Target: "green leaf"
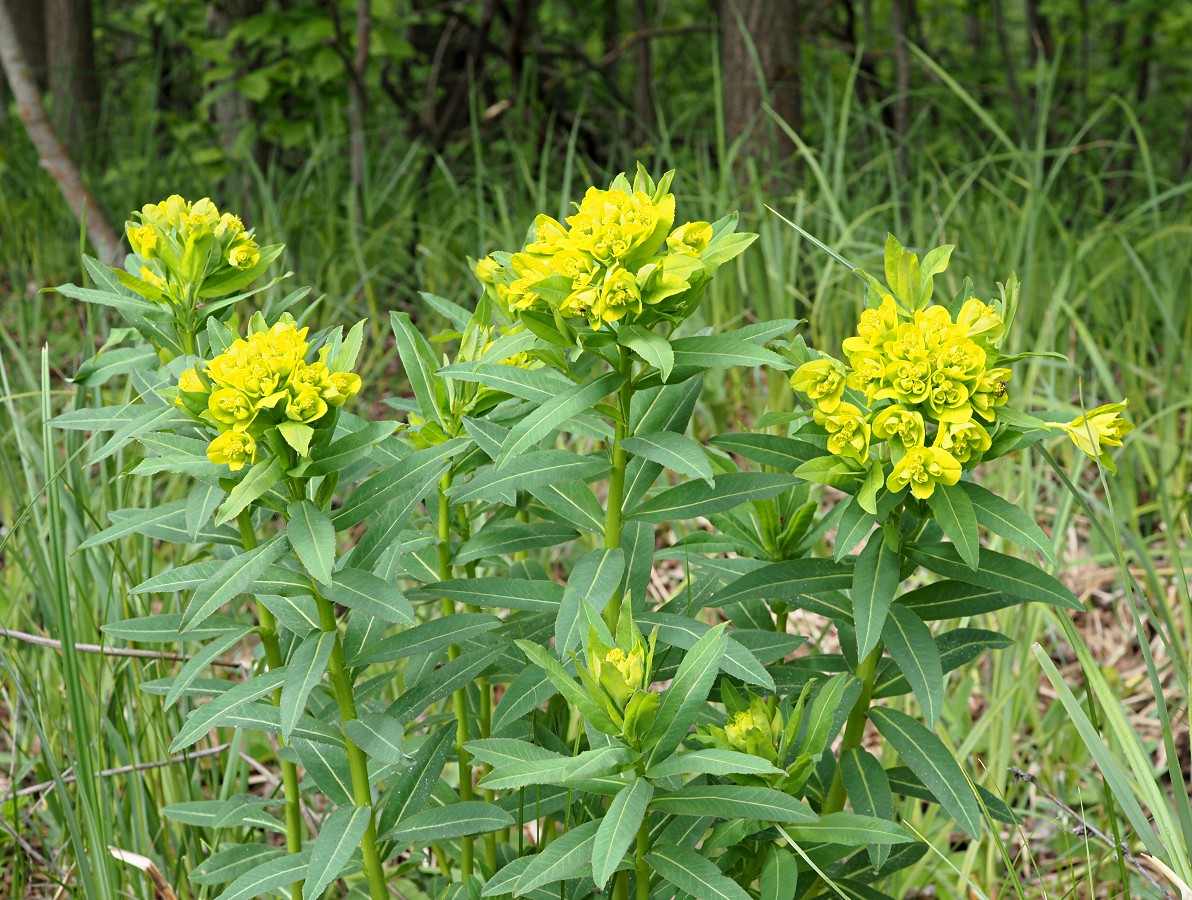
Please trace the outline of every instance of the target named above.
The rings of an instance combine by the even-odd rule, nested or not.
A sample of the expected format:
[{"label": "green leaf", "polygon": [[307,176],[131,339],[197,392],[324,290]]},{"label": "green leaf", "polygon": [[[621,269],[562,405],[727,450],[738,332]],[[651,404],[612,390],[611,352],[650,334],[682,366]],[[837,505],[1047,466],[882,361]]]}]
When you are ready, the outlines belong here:
[{"label": "green leaf", "polygon": [[440,397],[444,394],[442,382],[434,371],[439,367],[433,349],[413,324],[408,313],[391,312],[390,319],[403,369],[417,400],[420,412],[426,421],[435,423],[446,430],[447,422],[440,404]]},{"label": "green leaf", "polygon": [[798,861],[793,853],[781,846],[775,844],[770,847],[760,878],[760,900],[794,900],[798,883]]},{"label": "green leaf", "polygon": [[394,701],[385,712],[405,722],[412,721],[430,705],[466,685],[495,662],[507,651],[503,642],[496,642],[495,646],[488,647],[461,655],[445,664],[436,670],[433,677],[424,678]]},{"label": "green leaf", "polygon": [[344,568],[334,574],[330,585],[325,591],[326,598],[335,603],[394,624],[413,624],[415,620],[413,610],[408,601],[394,585],[368,571],[354,568]]},{"label": "green leaf", "polygon": [[790,823],[815,822],[815,815],[806,803],[780,791],[769,788],[728,784],[714,785],[689,785],[669,793],[655,796],[651,804],[652,809],[675,815],[706,816],[725,819],[740,818],[771,822]]},{"label": "green leaf", "polygon": [[853,568],[826,559],[806,558],[771,564],[748,573],[715,592],[711,600],[714,605],[723,607],[742,600],[757,598],[772,600],[794,600],[802,596],[816,596],[852,587],[854,582]]},{"label": "green leaf", "polygon": [[574,528],[547,523],[523,523],[519,521],[500,521],[488,525],[458,548],[452,560],[457,566],[489,557],[501,556],[527,550],[553,546],[573,540],[578,535]]},{"label": "green leaf", "polygon": [[287,444],[298,453],[300,457],[308,457],[310,443],[314,435],[314,430],[311,426],[301,423],[289,421],[284,421],[277,424],[277,429]]},{"label": "green leaf", "polygon": [[393,661],[415,655],[436,653],[451,644],[460,645],[500,626],[500,620],[488,614],[472,613],[460,613],[434,619],[386,638],[362,650],[350,663],[353,667]]},{"label": "green leaf", "polygon": [[944,695],[944,684],[939,652],[930,630],[914,612],[898,604],[894,604],[890,609],[883,631],[883,638],[891,655],[913,689],[929,725],[934,727],[942,710]]},{"label": "green leaf", "polygon": [[495,767],[511,763],[528,762],[558,761],[569,762],[572,758],[529,742],[511,738],[488,738],[469,741],[465,745],[466,749],[483,762]]},{"label": "green leaf", "polygon": [[652,784],[643,777],[638,777],[615,796],[595,835],[592,853],[592,865],[593,877],[597,887],[603,889],[633,842],[655,791]]},{"label": "green leaf", "polygon": [[1070,590],[1059,581],[1027,562],[990,550],[982,552],[979,569],[973,570],[962,562],[954,546],[944,543],[931,544],[909,544],[905,550],[910,561],[942,576],[1031,600],[1047,603],[1062,608],[1084,611],[1084,607]]},{"label": "green leaf", "polygon": [[205,640],[219,636],[237,627],[237,623],[231,619],[223,616],[210,616],[204,624],[183,635],[178,632],[182,621],[182,614],[160,614],[109,623],[101,626],[101,631],[109,637],[145,643],[169,643]]},{"label": "green leaf", "polygon": [[306,701],[311,691],[321,681],[337,637],[337,631],[313,633],[306,637],[293,653],[286,667],[286,677],[283,683],[280,703],[281,715],[280,721],[283,739],[288,742],[295,725],[305,709]]},{"label": "green leaf", "polygon": [[928,499],[928,503],[945,535],[951,539],[961,557],[972,570],[979,566],[980,547],[977,526],[977,517],[971,501],[961,485],[946,485],[940,484]]},{"label": "green leaf", "polygon": [[346,753],[343,748],[319,741],[296,738],[290,744],[298,756],[301,766],[319,790],[335,805],[352,805],[354,799],[350,769]]},{"label": "green leaf", "polygon": [[418,749],[411,766],[397,777],[385,795],[383,808],[378,823],[378,831],[384,834],[396,823],[421,809],[437,783],[456,732],[455,726],[431,733]]},{"label": "green leaf", "polygon": [[342,531],[368,519],[378,510],[389,507],[395,501],[411,492],[421,492],[437,482],[447,467],[446,459],[464,450],[471,443],[465,438],[456,438],[439,445],[416,451],[389,468],[371,477],[354,490],[341,507],[331,514],[331,519],[337,531]]},{"label": "green leaf", "polygon": [[276,456],[272,456],[255,464],[232,490],[216,515],[216,524],[224,524],[235,518],[243,510],[270,490],[284,476],[281,459]]},{"label": "green leaf", "polygon": [[[862,815],[893,821],[895,813],[894,800],[886,773],[878,760],[863,748],[857,747],[841,752],[839,763],[842,780],[854,811]],[[874,844],[868,848],[870,859],[875,867],[880,867],[888,856],[888,845]]]},{"label": "green leaf", "polygon": [[929,584],[911,591],[898,598],[897,604],[913,610],[920,618],[929,621],[974,616],[1026,602],[1023,598],[1015,597],[1000,591],[962,582],[945,580]]},{"label": "green leaf", "polygon": [[526,640],[519,640],[515,643],[526,655],[529,660],[539,666],[546,674],[558,692],[572,705],[597,729],[607,734],[617,734],[620,730],[608,716],[566,672],[557,660],[544,648]]},{"label": "green leaf", "polygon": [[862,687],[861,679],[842,671],[828,679],[816,694],[806,715],[803,736],[797,748],[799,753],[805,753],[815,758],[822,754],[842,727],[848,714],[855,704]]},{"label": "green leaf", "polygon": [[561,393],[574,387],[574,383],[551,368],[528,369],[496,363],[460,363],[438,370],[441,376],[459,381],[480,383],[488,387],[537,404],[549,402]]},{"label": "green leaf", "polygon": [[1050,565],[1055,566],[1057,562],[1051,541],[1031,516],[1023,510],[978,484],[965,480],[959,484],[973,505],[978,523],[994,534],[1024,547],[1030,547],[1041,553]]},{"label": "green leaf", "polygon": [[378,421],[366,423],[363,427],[332,442],[324,448],[316,449],[304,474],[310,476],[324,475],[334,471],[341,470],[365,457],[370,448],[376,443],[393,434],[398,426],[395,422]]},{"label": "green leaf", "polygon": [[503,465],[499,470],[489,467],[479,469],[470,481],[453,485],[447,492],[454,504],[480,500],[499,500],[507,494],[554,482],[571,481],[584,481],[601,475],[608,470],[608,460],[601,457],[586,457],[564,450],[541,450],[523,454]]},{"label": "green leaf", "polygon": [[210,521],[224,494],[223,489],[217,484],[210,484],[199,481],[190,491],[187,498],[185,519],[188,536],[192,541],[197,542],[204,526]]},{"label": "green leaf", "polygon": [[887,541],[883,531],[873,533],[856,561],[852,588],[853,617],[856,627],[857,659],[864,659],[876,646],[881,636],[888,611],[899,583],[899,554]]},{"label": "green leaf", "polygon": [[737,884],[722,873],[716,865],[691,850],[677,846],[664,844],[654,846],[645,858],[651,868],[668,882],[695,898],[702,900],[751,900],[749,894]]},{"label": "green leaf", "polygon": [[654,780],[674,776],[708,774],[720,776],[734,774],[775,774],[782,771],[761,757],[726,749],[709,748],[686,753],[679,753],[651,766],[646,772],[646,777]]},{"label": "green leaf", "polygon": [[380,762],[390,764],[406,764],[412,760],[402,749],[404,730],[400,721],[383,713],[366,713],[356,718],[343,723],[345,733],[353,742],[372,758]]},{"label": "green leaf", "polygon": [[711,487],[716,486],[711,466],[701,446],[693,440],[679,433],[663,431],[650,434],[625,438],[621,443],[622,447],[631,454],[659,464],[681,475],[702,479]]},{"label": "green leaf", "polygon": [[195,654],[187,661],[174,679],[164,701],[165,706],[172,706],[198,676],[205,669],[217,658],[233,646],[241,641],[252,629],[242,626],[220,636],[206,645],[202,650]]},{"label": "green leaf", "polygon": [[572,828],[548,844],[545,849],[534,856],[514,885],[513,893],[514,897],[526,894],[540,886],[564,879],[591,862],[594,842],[601,820],[592,820]]},{"label": "green leaf", "polygon": [[756,433],[726,433],[709,438],[709,444],[759,464],[771,466],[785,473],[791,473],[801,464],[822,455],[823,450],[810,443],[785,436]]},{"label": "green leaf", "polygon": [[307,500],[290,503],[285,533],[290,544],[310,575],[322,585],[331,584],[335,552],[335,529],[329,517]]},{"label": "green leaf", "polygon": [[643,747],[652,747],[648,762],[664,759],[673,753],[686,736],[703,708],[712,685],[718,674],[727,636],[724,624],[707,631],[685,655],[669,688],[663,693],[655,719],[643,742]]},{"label": "green leaf", "polygon": [[[658,638],[664,643],[687,650],[691,649],[712,627],[689,616],[667,613],[645,613],[638,618],[641,624],[658,626]],[[721,670],[748,683],[759,686],[771,691],[775,689],[773,679],[756,657],[730,635],[725,644],[725,651],[720,663]]]},{"label": "green leaf", "polygon": [[294,854],[288,854],[268,860],[235,880],[218,896],[217,900],[248,900],[289,885],[304,878],[310,859],[310,851],[302,851]]},{"label": "green leaf", "polygon": [[847,504],[838,523],[834,545],[833,558],[838,562],[847,555],[873,528],[876,523],[876,517],[862,508],[854,497],[842,502]]},{"label": "green leaf", "polygon": [[591,382],[582,383],[542,404],[538,409],[528,415],[512,428],[496,462],[498,470],[504,471],[511,460],[520,458],[524,453],[553,431],[575,416],[588,411],[605,397],[619,389],[625,380],[621,374],[613,372],[604,375]]},{"label": "green leaf", "polygon": [[285,854],[285,849],[259,844],[222,844],[220,850],[197,864],[190,874],[189,879],[193,884],[210,885],[227,883],[252,870],[261,864]]},{"label": "green leaf", "polygon": [[319,897],[324,889],[340,875],[355,850],[359,847],[369,823],[371,809],[367,807],[345,806],[338,809],[325,819],[311,849],[309,865],[306,876],[305,892],[311,897]]},{"label": "green leaf", "polygon": [[701,481],[686,482],[664,491],[634,508],[627,518],[639,519],[655,524],[710,515],[728,510],[747,502],[769,499],[797,484],[797,479],[783,474],[751,472],[739,472],[718,476],[714,488]]},{"label": "green leaf", "polygon": [[975,839],[979,837],[981,814],[977,799],[965,774],[952,754],[935,734],[920,723],[904,713],[884,707],[873,707],[868,715],[881,734],[899,754],[905,763],[932,793],[948,813]]},{"label": "green leaf", "polygon": [[428,584],[418,591],[415,599],[444,597],[451,600],[484,608],[515,609],[537,612],[557,612],[564,594],[564,587],[556,582],[540,579],[510,578],[499,576],[466,578]]},{"label": "green leaf", "polygon": [[170,753],[176,753],[189,747],[208,733],[219,721],[221,717],[235,712],[279,688],[285,678],[285,666],[256,676],[233,687],[192,711],[170,745]]},{"label": "green leaf", "polygon": [[876,844],[892,844],[913,842],[915,838],[899,825],[885,819],[845,812],[835,812],[824,816],[816,822],[793,825],[789,828],[790,835],[797,841],[838,844],[849,846]]},{"label": "green leaf", "polygon": [[514,825],[514,819],[498,806],[481,801],[467,801],[440,807],[435,807],[412,814],[384,837],[402,845],[417,844],[421,846],[461,837],[486,833]]},{"label": "green leaf", "polygon": [[583,614],[582,603],[590,602],[598,614],[603,610],[620,584],[624,570],[624,552],[619,549],[595,549],[581,559],[572,569],[559,606],[555,622],[556,652],[562,656],[582,644],[587,633],[587,619]]},{"label": "green leaf", "polygon": [[[976,628],[960,628],[938,635],[935,641],[939,653],[942,672],[947,673],[970,662],[986,650],[1003,649],[1013,644],[1012,639],[999,633]],[[912,690],[909,681],[894,662],[890,660],[888,665],[884,663],[879,669],[873,695],[874,700],[904,694]]]},{"label": "green leaf", "polygon": [[182,631],[187,632],[196,627],[219,608],[251,589],[256,579],[261,575],[288,550],[288,544],[284,534],[278,535],[259,547],[232,557],[223,563],[208,582],[196,589],[184,613],[181,625]]},{"label": "green leaf", "polygon": [[524,669],[507,685],[493,714],[492,733],[499,733],[522,717],[548,700],[556,691],[546,673],[539,666],[529,665]]},{"label": "green leaf", "polygon": [[632,350],[643,360],[660,371],[664,383],[668,380],[674,365],[674,353],[670,344],[665,338],[641,326],[627,325],[620,328],[617,333],[618,343]]},{"label": "green leaf", "polygon": [[582,530],[598,534],[602,532],[605,524],[605,511],[589,487],[580,481],[567,481],[535,486],[528,489],[530,494],[550,510]]},{"label": "green leaf", "polygon": [[739,366],[767,366],[780,371],[792,369],[792,364],[777,354],[744,340],[725,335],[683,337],[671,342],[674,353],[674,363],[676,367],[693,367],[701,369],[712,369]]}]

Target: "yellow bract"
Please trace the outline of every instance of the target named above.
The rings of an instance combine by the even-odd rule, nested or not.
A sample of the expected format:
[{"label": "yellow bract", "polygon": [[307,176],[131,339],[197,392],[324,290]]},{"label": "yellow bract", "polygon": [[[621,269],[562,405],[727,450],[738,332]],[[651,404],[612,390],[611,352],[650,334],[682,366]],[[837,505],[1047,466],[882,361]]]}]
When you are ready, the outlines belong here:
[{"label": "yellow bract", "polygon": [[1053,427],[1064,429],[1078,449],[1091,458],[1098,460],[1102,466],[1112,473],[1116,473],[1116,466],[1109,453],[1109,448],[1121,446],[1124,437],[1135,427],[1120,415],[1128,405],[1128,399],[1118,403],[1103,405],[1065,424],[1057,423],[1047,423]]},{"label": "yellow bract", "polygon": [[328,348],[323,348],[317,361],[307,362],[307,328],[299,328],[288,317],[267,330],[257,331],[237,340],[198,371],[190,368],[179,377],[177,405],[219,432],[209,445],[208,456],[215,463],[228,465],[233,472],[255,460],[259,445],[270,431],[285,422],[288,428],[305,426],[307,441],[296,441],[295,449],[309,445],[310,428],[318,427],[327,420],[328,410],[342,405],[360,390],[360,376],[350,372],[330,372],[326,360]]},{"label": "yellow bract", "polygon": [[889,491],[896,493],[909,486],[913,495],[919,499],[928,499],[933,493],[937,483],[952,485],[958,483],[961,473],[961,465],[953,456],[940,447],[912,447],[895,465],[886,482]]}]

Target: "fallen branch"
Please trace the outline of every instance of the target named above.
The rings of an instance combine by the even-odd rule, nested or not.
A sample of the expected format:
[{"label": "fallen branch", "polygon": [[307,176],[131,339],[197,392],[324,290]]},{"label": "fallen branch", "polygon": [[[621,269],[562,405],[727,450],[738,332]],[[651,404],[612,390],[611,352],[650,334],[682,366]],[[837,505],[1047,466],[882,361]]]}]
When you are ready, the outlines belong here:
[{"label": "fallen branch", "polygon": [[[91,644],[74,644],[78,652],[117,657],[123,657],[180,662],[187,662],[191,658],[181,654],[132,648],[117,648]],[[0,627],[0,637],[6,637],[34,645],[60,649],[62,645],[60,640]],[[241,663],[236,661],[216,659],[208,663],[213,666],[239,669],[243,667]]]}]

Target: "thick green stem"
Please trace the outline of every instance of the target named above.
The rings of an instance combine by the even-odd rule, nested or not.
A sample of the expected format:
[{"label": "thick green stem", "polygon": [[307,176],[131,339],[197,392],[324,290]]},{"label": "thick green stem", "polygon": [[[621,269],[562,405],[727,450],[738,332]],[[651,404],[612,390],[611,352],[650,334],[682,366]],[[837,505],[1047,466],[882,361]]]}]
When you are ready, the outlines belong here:
[{"label": "thick green stem", "polygon": [[[627,462],[627,456],[622,443],[629,434],[632,394],[632,361],[627,348],[621,347],[619,351],[619,370],[626,378],[618,394],[618,416],[614,424],[614,436],[611,448],[611,467],[603,542],[606,549],[620,548],[623,523],[624,488]],[[610,629],[615,632],[622,600],[622,592],[618,589],[605,609],[604,618]]]},{"label": "thick green stem", "polygon": [[[860,746],[869,711],[878,663],[883,652],[880,642],[859,665],[857,675],[862,678],[862,688],[857,700],[847,719],[842,738],[841,749],[842,753]],[[843,810],[845,798],[845,790],[841,773],[838,766],[822,811],[824,815]]]},{"label": "thick green stem", "polygon": [[635,900],[650,900],[650,880],[651,870],[649,865],[646,861],[646,856],[649,851],[649,831],[648,816],[644,816],[640,825],[637,836],[635,856],[636,872]]},{"label": "thick green stem", "polygon": [[[453,709],[457,724],[456,748],[458,761],[459,783],[458,795],[462,803],[473,799],[471,756],[465,747],[469,737],[466,688],[460,688],[453,693]],[[438,550],[440,580],[449,580],[452,575],[450,544],[451,532],[450,503],[446,491],[451,487],[452,476],[449,470],[440,481],[438,527],[439,546]],[[465,835],[461,840],[461,882],[466,883],[472,875],[474,855],[474,837]],[[442,610],[444,615],[455,615],[455,603],[446,597],[442,599]],[[457,659],[460,649],[453,643],[448,650],[449,659]]]},{"label": "thick green stem", "polygon": [[[343,736],[352,784],[353,800],[355,805],[369,810],[369,820],[361,845],[363,859],[371,900],[386,900],[389,896],[377,843],[373,801],[365,753],[344,732]],[[346,668],[343,647],[333,604],[315,591],[321,627],[324,632],[334,633],[335,637],[329,663],[329,671],[342,725],[355,719],[357,715],[350,676]]]},{"label": "thick green stem", "polygon": [[[288,852],[292,854],[301,852],[304,830],[300,805],[301,798],[297,768],[294,763],[283,759],[281,763],[283,793],[285,798],[286,843]],[[284,663],[281,653],[275,616],[262,604],[256,603],[255,607],[259,625],[259,630],[266,667],[272,669],[280,668]],[[242,546],[246,552],[255,549],[258,543],[252,524],[250,509],[244,509],[237,518]],[[291,900],[302,900],[304,880],[299,880],[291,885]],[[280,687],[273,695],[274,704],[280,706]],[[278,740],[279,747],[284,745],[279,735]]]}]

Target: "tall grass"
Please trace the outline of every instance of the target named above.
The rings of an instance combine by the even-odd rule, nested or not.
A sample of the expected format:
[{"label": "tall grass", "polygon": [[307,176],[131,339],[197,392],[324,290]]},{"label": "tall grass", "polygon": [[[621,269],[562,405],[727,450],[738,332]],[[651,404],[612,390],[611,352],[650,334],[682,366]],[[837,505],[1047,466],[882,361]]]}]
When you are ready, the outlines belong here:
[{"label": "tall grass", "polygon": [[[498,136],[488,126],[449,159],[385,132],[371,135],[358,229],[353,222],[344,147],[316,125],[308,157],[296,168],[234,160],[219,199],[269,238],[289,244],[297,275],[323,298],[311,316],[342,321],[368,315],[376,327],[362,373],[381,397],[404,389],[391,350],[382,350],[383,310],[407,307],[435,327],[417,292],[425,290],[467,303],[474,293],[466,258],[518,245],[532,210],[553,208],[564,214],[578,184],[601,181],[639,157],[652,169],[679,167],[678,198],[687,209],[739,208],[759,240],[708,297],[695,326],[723,327],[753,318],[804,317],[809,342],[831,347],[853,328],[864,297],[849,271],[813,248],[766,205],[859,265],[878,270],[886,230],[921,246],[957,241],[955,270],[972,272],[978,296],[989,297],[1012,270],[1024,283],[1014,350],[1060,351],[1071,363],[1039,358],[1019,364],[1010,389],[1031,405],[1065,413],[1129,395],[1136,428],[1120,458],[1119,476],[1105,483],[1067,448],[1056,448],[1056,469],[1034,456],[1001,468],[999,487],[1047,524],[1065,568],[1100,567],[1118,572],[1112,595],[1123,635],[1157,635],[1160,652],[1147,656],[1142,684],[1114,683],[1064,613],[1041,608],[998,615],[998,627],[1016,642],[986,665],[956,671],[974,699],[946,710],[944,719],[984,784],[1023,814],[1022,827],[950,850],[949,834],[931,811],[907,809],[908,820],[939,851],[900,875],[892,893],[933,886],[939,896],[1037,897],[1157,895],[1130,860],[1080,833],[1075,822],[1009,774],[1012,765],[1029,771],[1101,832],[1156,854],[1188,881],[1192,818],[1173,733],[1187,729],[1192,611],[1186,572],[1188,524],[1192,320],[1189,185],[1163,184],[1150,157],[1146,132],[1123,105],[1106,105],[1072,134],[1048,136],[1051,72],[1039,69],[1036,117],[1019,141],[941,68],[920,53],[931,84],[912,98],[922,113],[904,136],[889,133],[878,111],[856,105],[854,64],[841,80],[811,89],[809,129],[795,135],[798,178],[772,176],[705,123],[720,120],[720,102],[660,125],[659,142],[634,154],[622,146],[601,166],[577,153],[576,129],[548,135],[541,150],[524,145],[514,124]],[[53,789],[4,804],[4,819],[64,874],[81,897],[152,896],[145,876],[112,860],[108,845],[156,858],[181,897],[208,896],[187,884],[184,870],[205,852],[186,831],[159,819],[162,804],[246,790],[250,771],[237,753],[101,778],[99,771],[163,761],[180,713],[140,694],[141,684],[165,673],[162,664],[77,652],[75,643],[100,642],[99,624],[155,611],[126,590],[159,567],[151,541],[125,542],[123,555],[76,549],[114,510],[177,495],[170,479],[122,479],[134,455],[127,448],[89,467],[81,438],[41,430],[46,415],[118,398],[116,384],[78,389],[62,378],[106,329],[87,314],[29,289],[78,277],[74,233],[26,148],[8,162],[26,176],[0,199],[0,277],[6,314],[0,322],[0,557],[0,619],[7,628],[46,633],[64,642],[62,652],[6,639],[0,673],[0,761],[16,785],[51,780]],[[140,155],[160,161],[150,174],[104,184],[113,209],[126,209],[170,192],[217,193],[200,168],[141,128],[128,138]],[[708,429],[726,429],[792,403],[784,383],[745,375],[724,382],[698,420]],[[0,831],[0,866],[15,891],[47,877],[15,838]],[[1127,691],[1155,696],[1158,721],[1141,736],[1122,705]],[[1065,685],[1053,660],[1076,660],[1082,679]],[[1127,157],[1135,166],[1128,191],[1117,168]],[[1059,702],[1039,701],[1044,684],[1051,684]],[[894,162],[897,146],[909,160],[904,174]],[[1124,113],[1128,129],[1106,132]]]}]

